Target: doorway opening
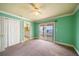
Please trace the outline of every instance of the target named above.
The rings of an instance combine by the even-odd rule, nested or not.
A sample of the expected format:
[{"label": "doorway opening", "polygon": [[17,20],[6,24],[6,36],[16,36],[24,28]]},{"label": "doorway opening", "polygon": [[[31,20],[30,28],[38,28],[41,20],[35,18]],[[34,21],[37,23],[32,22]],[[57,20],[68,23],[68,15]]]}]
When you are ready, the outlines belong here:
[{"label": "doorway opening", "polygon": [[49,41],[55,41],[55,22],[48,22],[50,23],[46,23],[40,24],[40,39],[41,39]]},{"label": "doorway opening", "polygon": [[24,21],[24,41],[26,41],[30,39],[30,24],[28,22]]}]

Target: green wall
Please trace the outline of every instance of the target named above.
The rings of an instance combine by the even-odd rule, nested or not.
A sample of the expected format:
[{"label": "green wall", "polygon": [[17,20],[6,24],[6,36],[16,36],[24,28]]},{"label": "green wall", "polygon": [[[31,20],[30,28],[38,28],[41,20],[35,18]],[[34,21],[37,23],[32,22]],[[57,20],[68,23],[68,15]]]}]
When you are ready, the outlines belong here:
[{"label": "green wall", "polygon": [[75,30],[76,32],[75,39],[76,37],[75,42],[75,48],[78,49],[79,52],[79,9],[76,13],[75,19],[73,20],[76,20],[76,29]]},{"label": "green wall", "polygon": [[76,37],[76,16],[75,18],[76,14],[76,12],[73,16],[72,14],[73,18],[72,16],[73,20],[73,25],[72,23],[73,28],[72,26],[73,33],[72,31],[73,35],[73,44],[75,47]]},{"label": "green wall", "polygon": [[35,22],[30,23],[32,24],[32,38],[35,39],[39,38],[39,24]]},{"label": "green wall", "polygon": [[24,21],[21,20],[20,23],[20,41],[23,41],[24,37]]},{"label": "green wall", "polygon": [[72,23],[73,25],[73,21],[72,17],[74,16],[64,16],[66,17],[57,18],[56,21],[57,19],[56,26],[56,41],[65,43],[69,44],[73,44],[73,28]]}]

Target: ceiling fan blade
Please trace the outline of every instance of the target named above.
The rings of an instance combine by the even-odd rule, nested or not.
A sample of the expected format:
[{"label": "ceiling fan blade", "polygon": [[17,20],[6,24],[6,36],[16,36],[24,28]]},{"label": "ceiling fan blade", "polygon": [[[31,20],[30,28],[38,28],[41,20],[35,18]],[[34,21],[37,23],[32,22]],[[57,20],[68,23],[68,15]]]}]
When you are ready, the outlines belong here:
[{"label": "ceiling fan blade", "polygon": [[31,6],[35,9],[40,9],[37,7],[36,6],[34,3],[30,3]]}]

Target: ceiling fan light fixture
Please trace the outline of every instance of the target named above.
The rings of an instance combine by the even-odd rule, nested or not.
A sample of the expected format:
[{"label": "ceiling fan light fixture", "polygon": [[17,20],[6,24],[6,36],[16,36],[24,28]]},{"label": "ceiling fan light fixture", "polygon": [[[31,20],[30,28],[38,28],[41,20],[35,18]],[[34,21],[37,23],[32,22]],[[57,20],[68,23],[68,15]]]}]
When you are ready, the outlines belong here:
[{"label": "ceiling fan light fixture", "polygon": [[41,14],[41,10],[38,10],[34,11],[34,13],[36,16]]},{"label": "ceiling fan light fixture", "polygon": [[36,17],[37,15],[41,15],[40,14],[39,12],[35,12]]}]

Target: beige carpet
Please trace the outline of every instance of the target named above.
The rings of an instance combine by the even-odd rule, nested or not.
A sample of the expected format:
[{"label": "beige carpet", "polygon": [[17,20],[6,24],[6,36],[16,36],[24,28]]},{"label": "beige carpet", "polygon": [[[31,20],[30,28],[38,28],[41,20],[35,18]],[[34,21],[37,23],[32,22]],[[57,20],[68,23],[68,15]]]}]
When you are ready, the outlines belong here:
[{"label": "beige carpet", "polygon": [[76,53],[72,48],[60,45],[50,42],[42,40],[31,40],[29,41],[15,45],[15,46],[8,47],[5,51],[0,53],[0,55],[7,56],[76,56],[77,54]]}]

